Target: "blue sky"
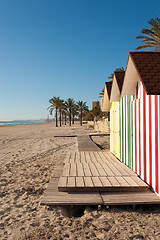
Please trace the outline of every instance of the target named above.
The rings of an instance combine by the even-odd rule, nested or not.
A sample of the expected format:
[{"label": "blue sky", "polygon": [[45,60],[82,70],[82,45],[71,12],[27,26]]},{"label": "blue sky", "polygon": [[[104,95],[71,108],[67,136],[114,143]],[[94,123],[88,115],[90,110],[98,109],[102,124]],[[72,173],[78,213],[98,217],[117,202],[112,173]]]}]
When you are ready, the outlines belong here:
[{"label": "blue sky", "polygon": [[77,101],[81,100],[86,101],[90,108],[92,101],[99,99],[99,93],[104,86],[104,82],[108,80],[108,76],[118,67],[126,67],[127,60],[129,52],[134,50],[142,42],[136,39],[136,36],[140,34],[141,29],[149,27],[148,21],[152,18],[160,17],[160,1],[156,0],[152,1],[148,0],[121,0],[59,0],[0,0],[0,120],[38,119],[42,118],[46,118],[48,113],[47,108],[49,106],[48,99],[54,96],[60,96],[62,99],[73,98]]}]

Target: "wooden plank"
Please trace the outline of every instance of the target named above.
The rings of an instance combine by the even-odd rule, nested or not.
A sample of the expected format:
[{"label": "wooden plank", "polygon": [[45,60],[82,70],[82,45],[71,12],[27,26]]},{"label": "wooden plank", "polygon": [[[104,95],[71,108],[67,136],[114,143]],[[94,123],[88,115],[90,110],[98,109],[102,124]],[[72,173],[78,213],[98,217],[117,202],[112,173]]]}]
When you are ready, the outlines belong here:
[{"label": "wooden plank", "polygon": [[124,176],[128,176],[131,174],[129,174],[127,170],[126,172],[126,165],[125,167],[121,165],[119,164],[121,163],[114,163],[114,166],[118,169],[119,173],[120,171],[122,175]]},{"label": "wooden plank", "polygon": [[117,168],[119,165],[119,171],[121,171],[123,175],[125,174],[126,176],[126,174],[134,176],[136,176],[136,173],[135,173],[128,167],[123,163],[120,162],[117,158],[113,156],[113,154],[109,152],[108,154],[112,159],[113,161],[114,159],[114,164]]},{"label": "wooden plank", "polygon": [[115,176],[115,173],[109,168],[107,164],[105,164],[104,163],[103,168],[106,173],[106,176]]},{"label": "wooden plank", "polygon": [[67,177],[63,177],[63,176],[59,178],[58,187],[66,187],[67,185]]},{"label": "wooden plank", "polygon": [[96,157],[95,158],[94,152],[89,152],[91,161],[94,163],[97,162]]},{"label": "wooden plank", "polygon": [[103,152],[103,154],[106,158],[105,162],[106,161],[112,163],[113,161],[111,157],[109,156],[109,152]]},{"label": "wooden plank", "polygon": [[85,158],[81,158],[80,161],[82,163],[86,163],[86,159]]},{"label": "wooden plank", "polygon": [[93,182],[91,178],[92,177],[84,177],[84,181],[85,187],[93,187]]},{"label": "wooden plank", "polygon": [[113,172],[115,172],[113,173],[117,176],[122,176],[122,174],[113,164],[109,163],[108,166],[111,170]]},{"label": "wooden plank", "polygon": [[76,177],[76,187],[84,187],[84,182],[83,177]]},{"label": "wooden plank", "polygon": [[80,159],[80,152],[76,152],[75,155],[75,159]]},{"label": "wooden plank", "polygon": [[86,162],[91,161],[90,157],[89,152],[86,152],[84,153],[85,155]]},{"label": "wooden plank", "polygon": [[124,168],[129,174],[129,176],[136,176],[138,175],[134,172],[128,167],[124,164]]},{"label": "wooden plank", "polygon": [[142,187],[146,187],[149,188],[149,186],[142,180],[137,176],[135,177],[136,176],[131,176],[131,177],[138,185]]},{"label": "wooden plank", "polygon": [[93,180],[94,187],[103,187],[103,186],[102,182],[101,182],[99,177],[92,177],[92,182]]},{"label": "wooden plank", "polygon": [[99,163],[94,163],[94,165],[95,165],[97,169],[102,168],[102,165]]},{"label": "wooden plank", "polygon": [[106,176],[106,173],[103,168],[98,166],[99,167],[96,166],[98,170],[99,174],[99,176]]},{"label": "wooden plank", "polygon": [[109,156],[111,160],[112,159],[114,161],[118,159],[110,152],[108,152],[107,154],[108,158]]},{"label": "wooden plank", "polygon": [[80,163],[81,161],[80,157],[79,159],[77,158],[73,161],[76,163]]},{"label": "wooden plank", "polygon": [[130,185],[123,177],[117,176],[119,177],[115,177],[118,182],[119,182],[121,186],[126,187],[126,186],[129,187]]},{"label": "wooden plank", "polygon": [[112,187],[112,186],[107,177],[100,177],[100,179],[104,187]]},{"label": "wooden plank", "polygon": [[[95,158],[96,158],[96,162],[101,163],[103,163],[104,162],[100,156],[101,152],[94,152]],[[99,153],[100,153],[100,154],[99,155]]]},{"label": "wooden plank", "polygon": [[75,152],[71,152],[70,161],[70,163],[75,163],[76,152],[75,154]]},{"label": "wooden plank", "polygon": [[92,174],[92,176],[99,176],[99,174],[98,170],[97,170],[95,165],[92,163],[90,165],[89,163],[90,170]]},{"label": "wooden plank", "polygon": [[82,163],[83,169],[89,168],[89,164],[87,163]]},{"label": "wooden plank", "polygon": [[[100,152],[98,153],[103,162],[104,162],[108,161],[108,159],[104,154],[103,152]],[[109,161],[109,162],[110,162],[111,161]]]},{"label": "wooden plank", "polygon": [[77,176],[85,176],[82,163],[77,163]]},{"label": "wooden plank", "polygon": [[75,183],[75,177],[68,177],[67,180],[67,187],[75,187],[76,186]]},{"label": "wooden plank", "polygon": [[69,176],[77,176],[77,167],[76,163],[72,164],[71,164],[70,168],[70,172]]},{"label": "wooden plank", "polygon": [[139,186],[138,183],[135,182],[134,179],[133,179],[130,177],[128,177],[124,176],[124,179],[128,182],[130,186],[134,187],[138,187]]},{"label": "wooden plank", "polygon": [[133,172],[130,168],[123,163],[120,162],[117,158],[113,156],[113,154],[109,152],[108,154],[112,159],[113,161],[114,159],[114,165],[117,164],[115,165],[119,164],[119,166],[125,170],[129,175],[133,176],[137,176],[137,174]]},{"label": "wooden plank", "polygon": [[88,177],[92,176],[92,174],[89,168],[84,168],[84,174],[87,178]]},{"label": "wooden plank", "polygon": [[155,193],[147,191],[142,193],[140,192],[102,192],[100,194],[96,192],[85,193],[79,192],[74,193],[72,192],[69,193],[65,192],[51,192],[46,195],[44,195],[41,201],[41,205],[46,205],[50,206],[59,205],[120,205],[149,204],[160,204],[160,199]]},{"label": "wooden plank", "polygon": [[85,155],[83,151],[79,152],[80,154],[80,159],[85,159]]},{"label": "wooden plank", "polygon": [[154,193],[150,191],[146,191],[148,192],[117,192],[101,193],[101,196],[104,203],[104,205],[127,205],[144,204],[159,204],[160,202],[160,198]]},{"label": "wooden plank", "polygon": [[100,194],[97,192],[92,193],[76,192],[77,193],[69,192],[71,193],[63,192],[53,192],[48,196],[44,195],[41,201],[41,205],[55,206],[59,206],[59,205],[63,206],[70,205],[102,205],[103,203]]},{"label": "wooden plank", "polygon": [[121,186],[120,184],[115,177],[107,177],[113,188],[114,187]]}]

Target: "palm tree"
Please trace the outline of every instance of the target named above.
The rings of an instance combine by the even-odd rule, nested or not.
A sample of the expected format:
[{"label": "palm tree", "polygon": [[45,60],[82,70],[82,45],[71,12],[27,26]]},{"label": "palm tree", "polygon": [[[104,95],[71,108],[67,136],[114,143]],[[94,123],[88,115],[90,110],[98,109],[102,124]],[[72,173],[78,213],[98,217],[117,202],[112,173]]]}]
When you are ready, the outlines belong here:
[{"label": "palm tree", "polygon": [[65,103],[67,107],[69,115],[69,123],[71,127],[71,123],[72,111],[73,108],[75,103],[74,99],[70,98],[68,98],[66,102],[65,100]]},{"label": "palm tree", "polygon": [[56,125],[57,128],[58,126],[58,121],[57,116],[58,110],[58,106],[60,98],[61,97],[54,97],[50,99],[49,98],[49,102],[51,105],[46,109],[50,109],[49,110],[51,116],[53,112],[54,109],[55,111]]},{"label": "palm tree", "polygon": [[90,111],[92,115],[93,116],[95,121],[97,121],[100,116],[102,112],[100,108],[101,107],[96,107],[94,108]]},{"label": "palm tree", "polygon": [[63,104],[64,100],[60,99],[59,98],[58,104],[59,116],[60,128],[62,125],[62,116],[61,118],[62,114]]},{"label": "palm tree", "polygon": [[99,96],[100,98],[104,96],[104,87],[101,92],[100,91]]},{"label": "palm tree", "polygon": [[141,45],[135,49],[138,50],[146,48],[155,48],[156,51],[160,51],[160,18],[155,18],[157,19],[152,19],[149,21],[148,22],[151,26],[151,28],[149,29],[142,29],[141,33],[144,34],[136,37],[138,39],[142,39],[142,41],[143,45]]},{"label": "palm tree", "polygon": [[101,117],[102,113],[101,109],[99,108],[101,107],[96,107],[94,108],[90,111],[92,115],[93,116],[97,126],[97,131],[99,134],[99,129],[98,122],[97,122],[100,117]]},{"label": "palm tree", "polygon": [[88,112],[88,105],[87,107],[86,102],[80,101],[76,103],[78,104],[77,105],[79,113],[80,124],[82,125],[82,119],[83,115],[87,110]]},{"label": "palm tree", "polygon": [[63,103],[63,107],[61,111],[62,113],[62,123],[63,121],[63,115],[65,120],[65,124],[66,126],[67,118],[67,113],[68,115],[67,107],[64,101]]},{"label": "palm tree", "polygon": [[72,124],[74,124],[75,117],[78,113],[78,108],[76,104],[75,103],[72,109],[72,113],[71,111],[72,115]]},{"label": "palm tree", "polygon": [[84,120],[89,121],[93,121],[94,119],[91,111],[93,111],[91,110],[89,111],[87,111],[83,117]]}]

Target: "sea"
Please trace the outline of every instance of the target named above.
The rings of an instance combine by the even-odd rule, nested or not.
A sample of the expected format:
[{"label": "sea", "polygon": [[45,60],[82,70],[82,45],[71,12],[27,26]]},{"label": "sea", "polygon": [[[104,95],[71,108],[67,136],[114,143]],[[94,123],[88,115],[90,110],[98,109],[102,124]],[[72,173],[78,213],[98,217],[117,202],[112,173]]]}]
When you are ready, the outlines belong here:
[{"label": "sea", "polygon": [[47,121],[45,120],[16,120],[12,121],[0,121],[0,126],[12,125],[16,125],[29,124],[35,124],[44,123]]}]

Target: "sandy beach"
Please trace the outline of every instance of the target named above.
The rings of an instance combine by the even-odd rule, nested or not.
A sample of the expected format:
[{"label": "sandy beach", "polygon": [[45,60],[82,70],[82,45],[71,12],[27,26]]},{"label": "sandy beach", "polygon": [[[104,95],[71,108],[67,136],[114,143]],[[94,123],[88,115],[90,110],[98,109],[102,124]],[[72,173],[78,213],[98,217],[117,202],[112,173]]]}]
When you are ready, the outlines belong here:
[{"label": "sandy beach", "polygon": [[[77,240],[94,239],[106,239],[110,240],[115,239],[121,240],[128,239],[160,239],[160,206],[139,206],[135,211],[130,206],[103,208],[99,212],[96,207],[86,207],[81,217],[68,216],[67,211],[60,207],[49,209],[40,205],[41,198],[54,171],[55,167],[64,156],[68,150],[72,151],[77,151],[77,146],[76,137],[53,137],[56,135],[66,135],[87,134],[94,130],[88,129],[86,125],[82,126],[76,124],[71,127],[67,126],[56,128],[53,123],[47,124],[42,124],[11,126],[0,127],[0,239],[4,240],[8,239],[13,240],[18,240],[22,239],[27,240],[41,240],[50,239],[54,240],[73,239]],[[109,136],[98,137],[94,136],[92,140],[109,150]]]}]

